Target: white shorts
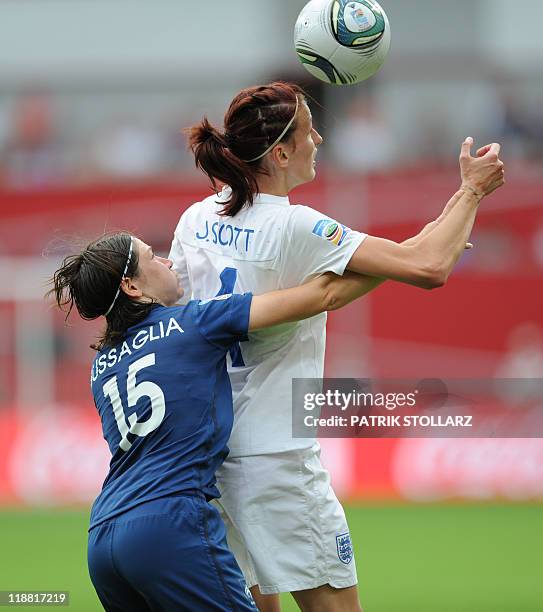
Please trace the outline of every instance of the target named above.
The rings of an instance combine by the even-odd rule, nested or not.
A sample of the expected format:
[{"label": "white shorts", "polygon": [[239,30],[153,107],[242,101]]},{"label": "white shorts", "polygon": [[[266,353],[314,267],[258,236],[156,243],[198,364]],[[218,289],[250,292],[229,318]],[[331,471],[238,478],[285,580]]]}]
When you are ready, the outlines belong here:
[{"label": "white shorts", "polygon": [[218,472],[218,484],[222,497],[216,501],[227,527],[228,543],[237,560],[249,586],[258,584],[262,593],[267,594],[309,589],[328,584],[336,588],[350,587],[357,583],[355,561],[345,514],[330,485],[330,476],[320,463],[320,447],[317,443],[313,448],[280,453],[227,459]]}]

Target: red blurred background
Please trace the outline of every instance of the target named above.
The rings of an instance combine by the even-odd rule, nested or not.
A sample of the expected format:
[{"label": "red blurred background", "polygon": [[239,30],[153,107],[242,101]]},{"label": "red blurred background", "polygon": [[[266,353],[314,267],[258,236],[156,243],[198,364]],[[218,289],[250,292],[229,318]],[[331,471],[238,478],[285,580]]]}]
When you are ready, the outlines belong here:
[{"label": "red blurred background", "polygon": [[[100,323],[81,323],[74,316],[68,329],[61,315],[43,304],[45,272],[50,274],[62,255],[72,251],[74,238],[91,239],[105,230],[128,229],[154,245],[156,251],[167,254],[173,230],[184,208],[209,194],[207,186],[191,174],[185,179],[30,190],[0,191],[0,239],[4,288],[0,294],[1,349],[0,363],[0,503],[58,504],[88,502],[96,493],[107,468],[108,455],[93,406],[88,383],[92,352],[88,347]],[[389,282],[364,299],[330,316],[326,373],[333,377],[456,378],[543,378],[543,294],[540,275],[543,268],[543,178],[516,171],[504,188],[483,202],[472,240],[476,248],[465,254],[446,287],[430,292]],[[334,486],[344,498],[485,499],[531,500],[543,498],[543,442],[539,440],[461,440],[406,439],[402,440],[323,440],[325,460],[333,473]],[[319,179],[293,193],[292,203],[305,203],[356,229],[399,240],[417,233],[424,223],[437,215],[457,186],[457,171],[440,168],[411,169],[359,177],[321,170]]]}]

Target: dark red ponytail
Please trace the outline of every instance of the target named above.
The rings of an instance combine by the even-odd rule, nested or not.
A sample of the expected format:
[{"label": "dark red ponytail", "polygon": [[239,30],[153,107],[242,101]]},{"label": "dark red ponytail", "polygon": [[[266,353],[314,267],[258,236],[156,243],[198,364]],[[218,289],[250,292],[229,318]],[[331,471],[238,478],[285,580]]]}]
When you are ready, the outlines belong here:
[{"label": "dark red ponytail", "polygon": [[188,134],[189,145],[193,152],[196,164],[209,178],[214,190],[218,192],[217,180],[230,186],[232,190],[232,196],[221,214],[233,216],[240,210],[247,201],[252,204],[253,196],[258,190],[256,178],[248,165],[231,153],[226,144],[224,136],[208,122],[205,116],[201,123],[189,129]]},{"label": "dark red ponytail", "polygon": [[[188,141],[194,155],[196,164],[210,179],[213,189],[217,191],[217,180],[232,188],[232,196],[221,211],[223,215],[234,216],[246,205],[252,205],[254,196],[258,191],[257,174],[266,174],[261,155],[280,135],[296,111],[297,97],[305,97],[303,90],[295,84],[276,82],[268,85],[248,88],[238,93],[231,103],[224,119],[224,132],[222,133],[209,123],[206,117],[198,124],[188,129]],[[280,141],[286,141],[291,137],[296,127],[295,120]]]}]

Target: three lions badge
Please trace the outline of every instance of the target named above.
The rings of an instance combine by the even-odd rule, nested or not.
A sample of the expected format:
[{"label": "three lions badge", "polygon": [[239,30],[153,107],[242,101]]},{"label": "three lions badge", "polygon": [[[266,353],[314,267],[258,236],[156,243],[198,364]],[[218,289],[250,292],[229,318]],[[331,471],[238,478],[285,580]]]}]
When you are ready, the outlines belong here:
[{"label": "three lions badge", "polygon": [[341,562],[345,564],[349,564],[353,558],[353,551],[351,539],[349,532],[336,536],[336,541],[338,556]]}]

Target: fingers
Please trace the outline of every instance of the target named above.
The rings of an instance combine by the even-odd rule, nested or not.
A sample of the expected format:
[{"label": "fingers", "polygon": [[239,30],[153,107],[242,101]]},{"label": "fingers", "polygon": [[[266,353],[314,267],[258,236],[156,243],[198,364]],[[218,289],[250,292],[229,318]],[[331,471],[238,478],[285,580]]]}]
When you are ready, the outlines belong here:
[{"label": "fingers", "polygon": [[473,143],[473,138],[471,137],[467,137],[461,146],[461,150],[460,157],[463,158],[467,158],[471,157],[471,147]]},{"label": "fingers", "polygon": [[465,246],[465,250],[470,250],[474,247],[473,243],[469,242],[467,242]]},{"label": "fingers", "polygon": [[483,157],[490,149],[491,144],[489,144],[482,147],[477,150],[476,155],[478,157]]},{"label": "fingers", "polygon": [[490,153],[497,158],[499,155],[502,146],[498,143],[492,143],[484,146],[478,149],[476,153],[476,157],[482,157]]},{"label": "fingers", "polygon": [[486,155],[491,156],[495,156],[496,160],[498,158],[501,148],[500,144],[498,143],[492,143],[490,146],[488,151]]}]

